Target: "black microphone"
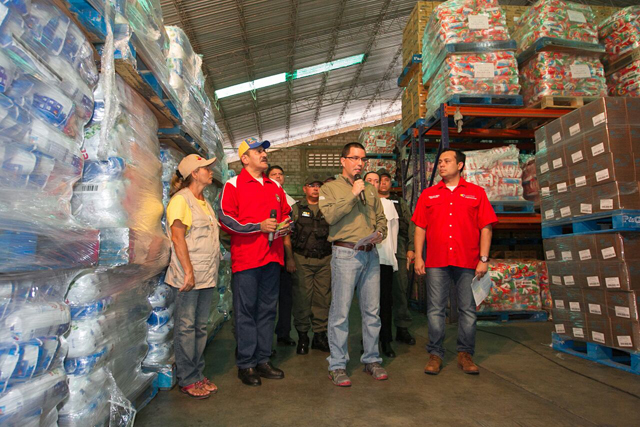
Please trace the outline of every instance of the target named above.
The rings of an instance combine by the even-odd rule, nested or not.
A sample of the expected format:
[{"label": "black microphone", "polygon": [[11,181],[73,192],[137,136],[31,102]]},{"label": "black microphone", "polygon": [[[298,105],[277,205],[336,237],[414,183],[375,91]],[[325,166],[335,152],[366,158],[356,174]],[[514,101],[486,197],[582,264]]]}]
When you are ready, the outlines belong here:
[{"label": "black microphone", "polygon": [[[366,201],[365,197],[364,190],[359,193],[359,197],[362,203],[362,204],[366,206]],[[362,178],[359,173],[354,176],[354,182],[358,180],[362,180]]]},{"label": "black microphone", "polygon": [[[268,244],[270,248],[274,239],[274,232],[270,232],[268,238]],[[270,218],[272,219],[276,219],[277,217],[277,211],[274,209],[272,209],[270,213]]]}]

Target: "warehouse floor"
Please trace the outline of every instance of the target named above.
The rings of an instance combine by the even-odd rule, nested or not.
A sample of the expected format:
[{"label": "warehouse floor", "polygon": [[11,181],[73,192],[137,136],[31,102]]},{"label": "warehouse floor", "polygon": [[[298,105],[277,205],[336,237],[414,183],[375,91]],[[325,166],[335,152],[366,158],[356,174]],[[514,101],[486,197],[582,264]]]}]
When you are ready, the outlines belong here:
[{"label": "warehouse floor", "polygon": [[399,357],[384,362],[390,376],[389,381],[377,382],[362,372],[359,362],[359,314],[355,308],[352,313],[350,347],[354,354],[348,368],[353,385],[346,389],[335,387],[327,377],[326,354],[314,351],[305,356],[296,356],[295,347],[278,346],[274,364],[285,371],[285,380],[264,380],[261,387],[252,388],[244,385],[237,379],[233,356],[235,345],[229,321],[206,350],[207,373],[220,388],[218,394],[204,401],[193,400],[180,393],[178,389],[161,392],[136,418],[136,426],[306,426],[394,426],[398,425],[487,426],[583,426],[593,425],[640,426],[640,377],[557,352],[550,348],[552,324],[546,323],[478,324],[476,360],[480,367],[480,376],[467,376],[457,368],[455,360],[455,325],[447,330],[445,369],[437,376],[425,376],[427,329],[425,316],[415,313],[412,331],[417,340],[417,346],[394,344]]}]

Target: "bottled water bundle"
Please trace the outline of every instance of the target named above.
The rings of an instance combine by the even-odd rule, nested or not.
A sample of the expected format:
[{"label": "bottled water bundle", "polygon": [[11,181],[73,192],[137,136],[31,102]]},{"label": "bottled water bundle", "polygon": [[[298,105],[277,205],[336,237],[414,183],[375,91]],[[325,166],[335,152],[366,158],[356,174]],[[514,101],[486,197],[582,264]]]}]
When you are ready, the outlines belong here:
[{"label": "bottled water bundle", "polygon": [[143,362],[143,368],[152,370],[170,369],[174,362],[173,339],[174,317],[173,293],[169,285],[164,282],[165,273],[164,272],[151,280],[152,292],[148,299],[152,309],[152,311],[147,320],[147,326],[148,330],[147,341],[149,349],[146,357]]}]

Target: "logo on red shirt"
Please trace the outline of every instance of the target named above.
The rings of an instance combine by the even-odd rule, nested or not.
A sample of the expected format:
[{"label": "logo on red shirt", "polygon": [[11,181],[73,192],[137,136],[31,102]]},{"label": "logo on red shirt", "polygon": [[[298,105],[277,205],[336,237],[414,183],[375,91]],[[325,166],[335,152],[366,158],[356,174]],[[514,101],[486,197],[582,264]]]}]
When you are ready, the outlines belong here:
[{"label": "logo on red shirt", "polygon": [[275,196],[278,202],[282,201],[280,199],[280,197],[277,193]]}]

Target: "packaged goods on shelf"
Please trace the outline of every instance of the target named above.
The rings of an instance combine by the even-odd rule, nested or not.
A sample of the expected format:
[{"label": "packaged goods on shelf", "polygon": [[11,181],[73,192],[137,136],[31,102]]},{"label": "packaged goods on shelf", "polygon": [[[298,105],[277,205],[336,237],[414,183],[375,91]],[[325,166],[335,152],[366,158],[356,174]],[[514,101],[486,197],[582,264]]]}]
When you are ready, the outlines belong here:
[{"label": "packaged goods on shelf", "polygon": [[[543,291],[542,281],[546,279],[543,261],[531,260],[491,260],[489,266],[489,272],[492,282],[492,287],[488,296],[478,308],[478,312],[505,311],[541,311],[543,307],[541,296]],[[548,290],[548,283],[543,286]]]},{"label": "packaged goods on shelf", "polygon": [[364,172],[375,172],[381,169],[386,169],[390,174],[392,178],[392,181],[395,181],[397,177],[397,161],[389,159],[375,159],[369,158],[364,168]]},{"label": "packaged goods on shelf", "polygon": [[609,96],[631,97],[640,97],[640,60],[637,60],[606,77]]},{"label": "packaged goods on shelf", "polygon": [[514,144],[507,147],[499,147],[486,150],[469,151],[465,152],[466,158],[465,168],[463,171],[464,178],[469,182],[483,187],[490,201],[508,201],[523,200],[522,196],[523,192],[522,183],[522,171],[519,161],[519,151]]},{"label": "packaged goods on shelf", "polygon": [[513,52],[505,51],[492,52],[453,54],[445,58],[430,86],[426,103],[428,117],[436,111],[440,104],[447,101],[454,95],[518,95],[521,88],[519,82],[518,65]]},{"label": "packaged goods on shelf", "polygon": [[447,44],[478,43],[472,50],[477,51],[505,50],[496,47],[501,45],[495,42],[509,41],[509,36],[506,25],[506,17],[497,0],[450,0],[437,6],[430,18],[424,30],[422,52],[423,58],[428,59],[422,61],[423,81],[428,82],[441,65],[445,48]]},{"label": "packaged goods on shelf", "polygon": [[422,75],[419,71],[411,79],[402,93],[402,115],[401,130],[396,134],[398,135],[415,125],[418,120],[426,118],[426,103],[428,91],[425,88],[422,79]]},{"label": "packaged goods on shelf", "polygon": [[640,46],[640,6],[629,6],[614,13],[599,25],[599,36],[605,47],[607,61],[611,63]]},{"label": "packaged goods on shelf", "polygon": [[567,42],[574,42],[575,47],[594,45],[598,45],[598,30],[595,16],[590,6],[561,0],[540,0],[525,11],[517,22],[513,37],[518,44],[517,53],[524,52],[542,38],[549,38]]},{"label": "packaged goods on shelf", "polygon": [[417,1],[410,15],[406,25],[403,31],[402,40],[402,67],[407,66],[412,59],[413,55],[422,53],[422,40],[424,29],[429,20],[431,13],[441,2],[437,1]]},{"label": "packaged goods on shelf", "polygon": [[537,206],[540,202],[540,187],[537,178],[535,163],[535,157],[533,157],[528,160],[524,164],[522,168],[523,172],[522,174],[523,196],[524,200],[534,201]]},{"label": "packaged goods on shelf", "polygon": [[365,148],[365,152],[368,154],[392,154],[396,147],[397,141],[396,136],[392,127],[379,128],[365,128],[360,133],[358,142],[362,144]]},{"label": "packaged goods on shelf", "polygon": [[606,83],[604,69],[600,61],[596,58],[568,53],[556,52],[539,52],[521,68],[520,81],[525,104],[529,106],[540,102],[541,98],[547,96],[567,96],[602,97],[607,95]]},{"label": "packaged goods on shelf", "polygon": [[149,369],[157,369],[170,367],[174,361],[173,344],[174,312],[174,293],[170,286],[164,283],[165,271],[151,280],[152,292],[148,298],[152,311],[147,320],[148,333],[147,337],[147,341],[149,348],[148,352],[142,363],[143,367]]}]

